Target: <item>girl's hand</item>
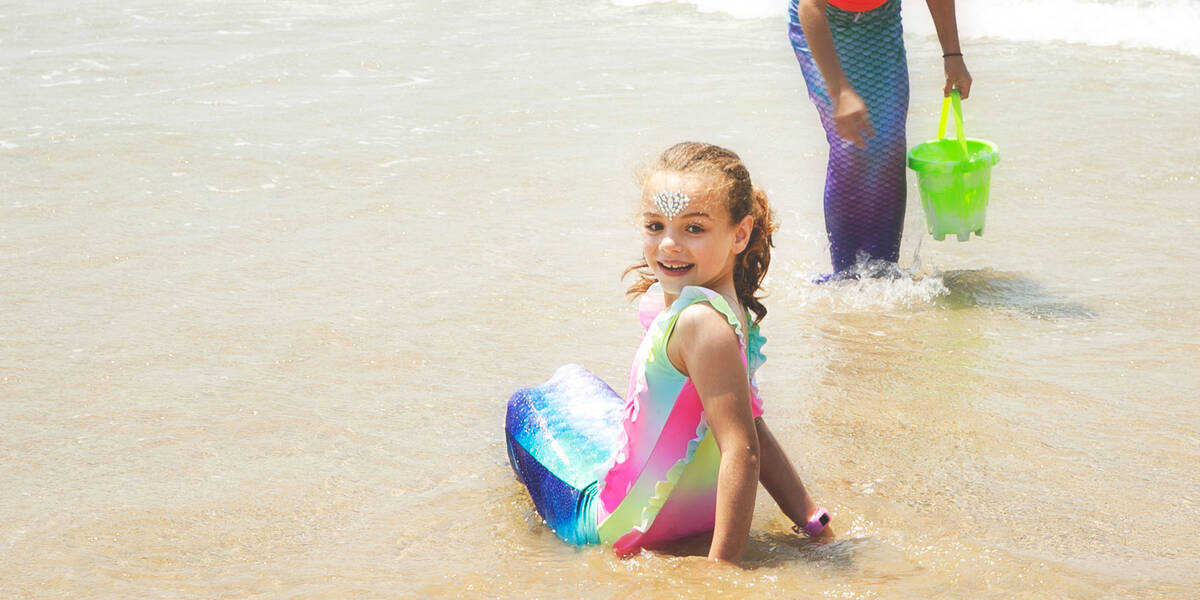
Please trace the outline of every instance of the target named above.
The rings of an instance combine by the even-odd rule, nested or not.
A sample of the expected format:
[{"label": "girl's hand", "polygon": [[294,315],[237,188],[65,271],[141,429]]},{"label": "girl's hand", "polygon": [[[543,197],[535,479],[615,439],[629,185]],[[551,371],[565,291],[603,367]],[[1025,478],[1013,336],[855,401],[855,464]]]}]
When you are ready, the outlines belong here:
[{"label": "girl's hand", "polygon": [[834,126],[838,136],[861,149],[867,149],[867,140],[874,137],[875,133],[871,124],[867,108],[861,97],[851,87],[847,86],[833,98],[834,118]]},{"label": "girl's hand", "polygon": [[832,527],[827,525],[822,531],[822,532],[812,539],[819,542],[830,542],[834,540],[836,536],[833,531]]},{"label": "girl's hand", "polygon": [[969,95],[972,79],[961,56],[950,56],[944,58],[944,66],[946,78],[946,84],[944,90],[944,96],[949,96],[952,90],[958,89],[962,100],[967,99]]}]

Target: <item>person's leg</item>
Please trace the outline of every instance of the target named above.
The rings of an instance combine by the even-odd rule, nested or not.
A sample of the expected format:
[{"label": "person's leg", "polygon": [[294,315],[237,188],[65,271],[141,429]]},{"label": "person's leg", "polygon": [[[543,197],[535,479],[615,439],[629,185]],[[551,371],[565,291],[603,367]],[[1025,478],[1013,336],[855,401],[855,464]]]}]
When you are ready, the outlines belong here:
[{"label": "person's leg", "polygon": [[831,30],[842,67],[851,84],[867,105],[875,135],[864,149],[860,149],[838,137],[833,126],[833,109],[826,85],[812,57],[794,13],[790,24],[789,36],[803,72],[810,97],[816,107],[830,146],[824,197],[826,225],[835,274],[851,267],[862,258],[895,262],[898,258],[906,202],[905,135],[909,87],[898,0],[892,0],[877,10],[859,15],[831,7],[828,12]]}]

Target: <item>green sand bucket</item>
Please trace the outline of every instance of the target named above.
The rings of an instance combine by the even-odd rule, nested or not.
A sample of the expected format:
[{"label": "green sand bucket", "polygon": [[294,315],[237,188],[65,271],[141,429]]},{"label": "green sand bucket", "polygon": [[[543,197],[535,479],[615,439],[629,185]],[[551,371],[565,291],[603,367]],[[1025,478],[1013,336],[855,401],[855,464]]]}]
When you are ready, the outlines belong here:
[{"label": "green sand bucket", "polygon": [[[907,165],[917,173],[923,208],[929,232],[940,242],[948,234],[955,234],[959,241],[968,241],[971,232],[982,236],[989,191],[991,166],[999,162],[999,152],[995,145],[987,141],[965,138],[960,96],[955,89],[943,103],[937,139],[925,142],[911,148],[907,154]],[[945,135],[948,115],[952,107],[957,139],[947,139]]]}]

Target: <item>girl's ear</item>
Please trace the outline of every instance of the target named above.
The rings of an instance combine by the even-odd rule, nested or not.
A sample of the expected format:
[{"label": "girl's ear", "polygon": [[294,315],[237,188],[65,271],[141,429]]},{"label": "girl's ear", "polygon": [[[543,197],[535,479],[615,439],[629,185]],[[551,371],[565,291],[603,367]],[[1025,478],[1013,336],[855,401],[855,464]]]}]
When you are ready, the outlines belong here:
[{"label": "girl's ear", "polygon": [[739,254],[744,251],[748,244],[754,227],[755,221],[753,215],[746,215],[737,225],[735,229],[735,234],[733,250],[735,254]]}]

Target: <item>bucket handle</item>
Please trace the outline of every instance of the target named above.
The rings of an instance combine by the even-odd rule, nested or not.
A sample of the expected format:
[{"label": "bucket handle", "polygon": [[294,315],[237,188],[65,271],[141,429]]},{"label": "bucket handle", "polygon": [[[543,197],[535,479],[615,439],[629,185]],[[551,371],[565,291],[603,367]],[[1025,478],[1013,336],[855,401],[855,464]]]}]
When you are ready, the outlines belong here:
[{"label": "bucket handle", "polygon": [[954,121],[957,139],[965,157],[968,153],[965,138],[960,94],[958,90],[954,88],[949,96],[944,98],[939,124],[938,133],[938,139],[946,139],[946,135],[947,118],[951,108],[953,108]]}]

